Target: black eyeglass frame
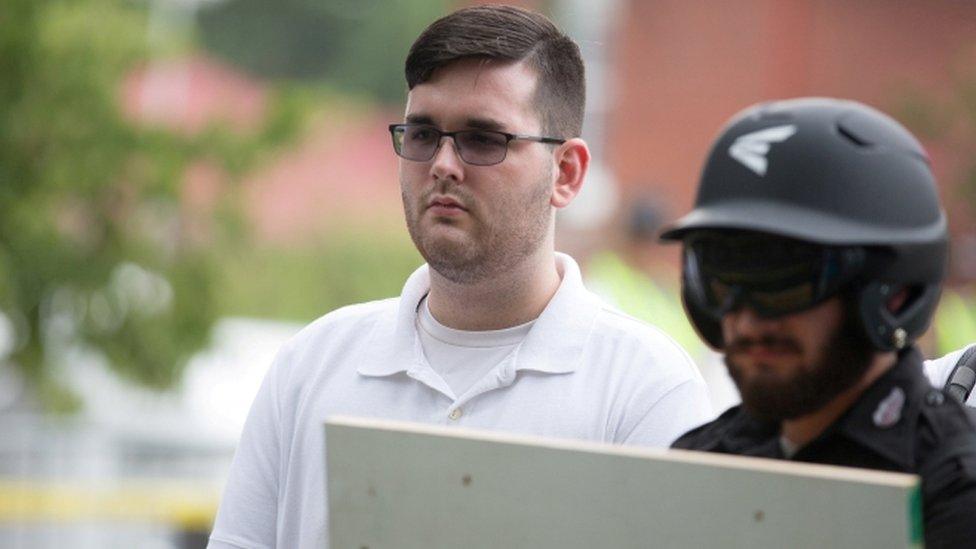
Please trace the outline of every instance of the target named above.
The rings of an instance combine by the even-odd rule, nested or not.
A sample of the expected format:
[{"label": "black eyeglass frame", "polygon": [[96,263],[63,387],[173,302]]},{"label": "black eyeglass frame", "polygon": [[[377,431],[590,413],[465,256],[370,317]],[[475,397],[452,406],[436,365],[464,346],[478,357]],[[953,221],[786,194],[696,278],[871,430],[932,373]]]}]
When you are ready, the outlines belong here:
[{"label": "black eyeglass frame", "polygon": [[[404,124],[391,124],[387,127],[391,134],[394,150],[397,155],[404,159],[419,162],[426,162],[433,159],[440,147],[444,137],[450,137],[454,142],[455,149],[460,159],[467,164],[478,166],[490,166],[499,164],[507,158],[508,147],[511,141],[520,140],[559,145],[563,144],[568,140],[554,137],[515,134],[493,130],[471,129],[452,131],[443,131],[429,124],[408,123]],[[503,155],[498,161],[487,163],[473,163],[464,157],[464,148],[458,144],[456,135],[467,133],[485,133],[503,136],[505,140],[505,146]],[[402,145],[398,147],[398,141],[396,135],[398,131],[404,133],[408,128],[424,127],[437,134],[437,145],[432,149],[429,158],[412,158],[402,155]]]}]

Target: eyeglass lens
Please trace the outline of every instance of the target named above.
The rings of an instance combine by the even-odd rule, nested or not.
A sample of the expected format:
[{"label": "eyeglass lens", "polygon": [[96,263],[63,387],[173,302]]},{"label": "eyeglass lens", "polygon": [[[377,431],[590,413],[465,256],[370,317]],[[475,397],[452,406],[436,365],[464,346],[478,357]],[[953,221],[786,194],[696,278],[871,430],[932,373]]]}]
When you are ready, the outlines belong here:
[{"label": "eyeglass lens", "polygon": [[[454,139],[458,154],[464,162],[475,165],[490,165],[499,163],[505,159],[508,145],[508,138],[504,133],[482,130],[464,130],[449,135]],[[395,128],[393,135],[398,154],[407,159],[417,161],[427,161],[433,158],[445,134],[433,127],[405,125]]]}]

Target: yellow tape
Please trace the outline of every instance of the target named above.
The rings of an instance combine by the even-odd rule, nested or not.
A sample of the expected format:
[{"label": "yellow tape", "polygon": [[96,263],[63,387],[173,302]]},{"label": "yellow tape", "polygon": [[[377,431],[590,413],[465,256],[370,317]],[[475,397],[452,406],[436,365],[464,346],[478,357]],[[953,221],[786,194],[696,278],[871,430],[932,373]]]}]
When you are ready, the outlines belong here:
[{"label": "yellow tape", "polygon": [[185,530],[209,530],[219,502],[219,490],[215,487],[210,488],[168,481],[150,481],[103,484],[11,480],[0,482],[0,523],[113,521],[167,523]]}]

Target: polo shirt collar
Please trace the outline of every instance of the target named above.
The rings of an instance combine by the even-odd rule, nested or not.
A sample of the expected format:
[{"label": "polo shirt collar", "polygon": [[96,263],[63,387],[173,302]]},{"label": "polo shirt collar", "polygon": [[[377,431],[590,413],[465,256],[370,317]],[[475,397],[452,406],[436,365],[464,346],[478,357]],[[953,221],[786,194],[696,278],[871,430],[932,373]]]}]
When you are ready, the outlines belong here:
[{"label": "polo shirt collar", "polygon": [[[579,365],[584,347],[601,306],[599,299],[585,289],[579,267],[570,256],[557,252],[555,258],[557,269],[561,276],[560,286],[536,321],[511,360],[504,363],[505,374],[514,378],[514,371],[530,370],[554,374],[573,372]],[[429,266],[425,264],[416,270],[406,281],[394,312],[383,314],[372,330],[358,372],[368,376],[384,376],[410,371],[423,363],[423,356],[419,344],[415,323],[418,305],[430,289]]]},{"label": "polo shirt collar", "polygon": [[415,321],[418,307],[422,299],[429,293],[430,287],[429,265],[424,264],[410,275],[404,285],[395,310],[383,312],[367,340],[367,344],[362,362],[357,370],[361,374],[369,376],[384,376],[410,371],[422,363],[422,353],[419,347]]},{"label": "polo shirt collar", "polygon": [[562,279],[559,288],[538,318],[518,350],[513,364],[514,370],[530,370],[556,374],[573,372],[577,369],[582,359],[583,350],[602,305],[597,297],[584,288],[579,267],[570,256],[556,252],[556,265]]}]

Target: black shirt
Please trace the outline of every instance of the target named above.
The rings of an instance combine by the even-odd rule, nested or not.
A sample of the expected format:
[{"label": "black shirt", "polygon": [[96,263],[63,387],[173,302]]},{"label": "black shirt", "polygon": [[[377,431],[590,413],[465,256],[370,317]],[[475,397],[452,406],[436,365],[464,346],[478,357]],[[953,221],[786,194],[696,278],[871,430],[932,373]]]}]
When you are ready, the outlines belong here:
[{"label": "black shirt", "polygon": [[[923,373],[921,356],[914,348],[901,353],[897,363],[864,392],[858,401],[818,437],[799,449],[790,459],[805,462],[857,467],[918,474],[921,478],[925,547],[948,548],[976,547],[976,427],[964,407],[937,389],[933,389]],[[786,459],[780,444],[780,430],[778,422],[765,422],[752,417],[739,405],[728,410],[715,420],[683,435],[672,446],[676,448],[771,458]]]}]

